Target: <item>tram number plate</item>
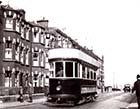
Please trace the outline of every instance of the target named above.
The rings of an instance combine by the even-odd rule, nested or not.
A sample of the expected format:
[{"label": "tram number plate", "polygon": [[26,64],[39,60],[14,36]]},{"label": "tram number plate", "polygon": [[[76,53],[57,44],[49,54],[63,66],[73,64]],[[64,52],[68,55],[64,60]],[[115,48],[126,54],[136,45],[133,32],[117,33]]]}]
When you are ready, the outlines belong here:
[{"label": "tram number plate", "polygon": [[96,88],[94,87],[82,87],[81,89],[81,93],[86,93],[95,92],[96,90]]}]

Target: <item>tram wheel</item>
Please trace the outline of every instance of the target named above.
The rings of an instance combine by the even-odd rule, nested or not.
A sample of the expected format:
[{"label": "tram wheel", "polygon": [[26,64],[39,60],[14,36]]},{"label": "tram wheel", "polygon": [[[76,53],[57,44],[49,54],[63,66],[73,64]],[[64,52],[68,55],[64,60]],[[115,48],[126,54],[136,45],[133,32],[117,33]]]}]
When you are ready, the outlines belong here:
[{"label": "tram wheel", "polygon": [[74,99],[74,106],[78,104],[79,100],[80,99],[76,99],[75,101]]},{"label": "tram wheel", "polygon": [[91,102],[92,102],[96,101],[93,99],[95,99],[94,96],[90,96],[91,98]]}]

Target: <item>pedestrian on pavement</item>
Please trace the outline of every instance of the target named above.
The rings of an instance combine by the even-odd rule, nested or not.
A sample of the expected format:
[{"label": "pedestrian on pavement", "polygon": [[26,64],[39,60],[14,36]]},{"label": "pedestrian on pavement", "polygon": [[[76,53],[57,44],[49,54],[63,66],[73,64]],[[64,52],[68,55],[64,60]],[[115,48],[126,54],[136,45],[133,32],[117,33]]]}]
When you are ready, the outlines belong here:
[{"label": "pedestrian on pavement", "polygon": [[33,100],[32,95],[33,91],[33,87],[31,83],[29,81],[28,88],[29,100],[28,102],[32,102]]},{"label": "pedestrian on pavement", "polygon": [[136,92],[137,99],[138,109],[140,109],[140,75],[138,74],[136,78],[138,79],[136,80],[132,89],[132,94],[135,90]]},{"label": "pedestrian on pavement", "polygon": [[49,93],[49,76],[46,76],[45,80],[44,91],[45,96],[47,97]]},{"label": "pedestrian on pavement", "polygon": [[22,102],[24,101],[23,96],[23,89],[22,86],[19,90],[19,98],[18,96],[17,101]]}]

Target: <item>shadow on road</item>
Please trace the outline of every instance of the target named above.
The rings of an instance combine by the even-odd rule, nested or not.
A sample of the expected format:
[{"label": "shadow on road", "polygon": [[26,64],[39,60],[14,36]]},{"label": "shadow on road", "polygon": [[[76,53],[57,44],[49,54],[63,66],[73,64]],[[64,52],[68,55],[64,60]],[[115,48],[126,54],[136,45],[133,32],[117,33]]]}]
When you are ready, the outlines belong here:
[{"label": "shadow on road", "polygon": [[119,101],[129,103],[135,103],[136,101],[136,95],[135,94],[127,93],[126,96],[125,94],[123,99],[116,99]]}]

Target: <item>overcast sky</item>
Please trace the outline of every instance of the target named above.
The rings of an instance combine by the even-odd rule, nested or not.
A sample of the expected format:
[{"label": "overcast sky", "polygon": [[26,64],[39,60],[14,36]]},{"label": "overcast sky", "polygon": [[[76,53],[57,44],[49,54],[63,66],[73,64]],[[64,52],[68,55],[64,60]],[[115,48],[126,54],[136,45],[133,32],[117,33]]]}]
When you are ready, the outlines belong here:
[{"label": "overcast sky", "polygon": [[[9,0],[9,4],[16,8],[23,8],[26,12],[26,20],[29,21],[42,19],[44,17],[49,20],[49,26],[53,27],[57,27],[61,29],[65,28],[64,32],[68,35],[74,39],[77,39],[80,44],[94,50],[93,51],[100,56],[104,55],[105,63],[104,62],[105,72],[105,85],[113,85],[113,83],[119,84],[132,83],[136,80],[136,75],[140,73],[140,0]],[[2,0],[3,4],[7,4],[8,0]],[[114,77],[114,82],[113,80]]]}]

